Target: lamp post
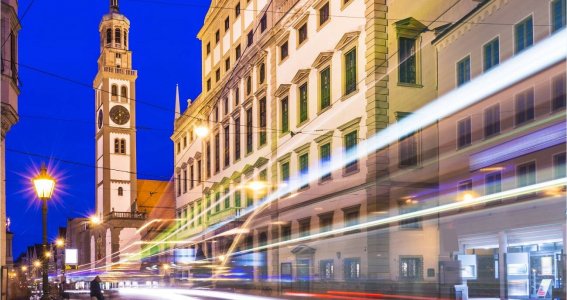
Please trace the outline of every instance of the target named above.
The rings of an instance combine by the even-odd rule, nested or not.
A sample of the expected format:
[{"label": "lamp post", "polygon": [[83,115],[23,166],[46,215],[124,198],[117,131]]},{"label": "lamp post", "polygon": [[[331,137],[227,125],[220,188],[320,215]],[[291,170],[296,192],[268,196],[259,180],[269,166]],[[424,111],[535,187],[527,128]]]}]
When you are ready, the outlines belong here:
[{"label": "lamp post", "polygon": [[48,265],[49,258],[48,255],[47,226],[47,201],[52,197],[55,185],[55,181],[47,172],[46,164],[42,164],[40,172],[33,180],[33,184],[38,197],[42,202],[42,215],[43,237],[43,255],[41,256],[42,266],[42,276],[43,294],[41,298],[42,300],[49,299]]}]

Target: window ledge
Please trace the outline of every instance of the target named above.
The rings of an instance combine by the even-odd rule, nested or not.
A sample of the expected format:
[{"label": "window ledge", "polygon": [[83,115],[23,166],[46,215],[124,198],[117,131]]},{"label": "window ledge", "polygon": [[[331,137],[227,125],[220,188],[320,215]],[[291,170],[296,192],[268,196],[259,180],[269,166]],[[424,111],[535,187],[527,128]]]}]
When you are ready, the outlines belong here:
[{"label": "window ledge", "polygon": [[330,177],[323,179],[319,179],[319,180],[318,184],[321,185],[325,185],[333,181],[333,177],[331,175]]},{"label": "window ledge", "polygon": [[[322,29],[328,24],[330,23],[331,17],[329,16],[325,22],[321,24],[318,24],[317,27],[316,32],[318,32]],[[317,24],[319,21],[320,20],[317,20]]]},{"label": "window ledge", "polygon": [[466,150],[466,149],[471,147],[472,146],[472,142],[466,145],[460,146],[458,146],[456,147],[456,151]]},{"label": "window ledge", "polygon": [[403,87],[421,88],[423,88],[423,85],[416,83],[410,83],[398,82],[397,85]]},{"label": "window ledge", "polygon": [[359,92],[358,86],[357,88],[348,94],[343,95],[339,100],[342,101],[344,101],[351,97]]},{"label": "window ledge", "polygon": [[264,144],[260,145],[259,146],[257,149],[257,150],[261,150],[262,149],[268,145],[267,140]]},{"label": "window ledge", "polygon": [[358,164],[356,168],[356,169],[351,170],[347,171],[344,167],[343,170],[343,177],[347,177],[358,173],[360,172],[360,167],[359,169]]},{"label": "window ledge", "polygon": [[289,130],[285,132],[282,132],[279,134],[279,138],[282,138],[291,133],[290,132]]},{"label": "window ledge", "polygon": [[[287,61],[290,55],[289,56],[289,52],[288,55],[284,58],[282,60],[280,57],[280,60],[278,64],[280,65],[286,61]],[[287,50],[289,51],[289,49]]]},{"label": "window ledge", "polygon": [[332,104],[329,104],[328,106],[322,109],[321,108],[317,114],[318,116],[324,113],[332,108]]},{"label": "window ledge", "polygon": [[[298,129],[302,126],[306,124],[308,121],[309,123],[309,118],[307,118],[307,119],[297,124],[296,127]],[[297,130],[298,132],[301,130]]]}]

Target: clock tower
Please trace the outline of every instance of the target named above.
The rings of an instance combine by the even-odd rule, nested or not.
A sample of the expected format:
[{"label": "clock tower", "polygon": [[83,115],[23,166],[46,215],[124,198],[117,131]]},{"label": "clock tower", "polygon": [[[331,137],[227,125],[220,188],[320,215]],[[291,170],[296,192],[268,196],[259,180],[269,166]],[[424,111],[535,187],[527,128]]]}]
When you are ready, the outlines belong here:
[{"label": "clock tower", "polygon": [[96,213],[99,218],[103,219],[111,213],[120,212],[133,213],[136,209],[136,170],[135,91],[135,83],[137,76],[137,71],[132,69],[132,53],[129,48],[129,37],[130,21],[119,11],[118,0],[110,0],[110,10],[108,14],[104,15],[99,25],[100,41],[100,55],[98,59],[98,72],[94,80],[96,124],[95,136],[96,144]]},{"label": "clock tower", "polygon": [[130,21],[119,10],[118,0],[110,0],[110,12],[103,16],[99,26],[100,54],[98,61],[98,71],[93,83],[95,94],[95,114],[96,120],[95,137],[96,147],[95,154],[96,167],[95,182],[96,190],[95,199],[96,215],[102,223],[91,226],[90,257],[91,267],[104,267],[108,269],[139,269],[139,262],[130,261],[128,253],[135,253],[141,249],[132,242],[140,240],[139,229],[145,221],[146,215],[137,210],[136,142],[135,83],[138,71],[132,69],[132,53],[129,48],[129,37]]}]

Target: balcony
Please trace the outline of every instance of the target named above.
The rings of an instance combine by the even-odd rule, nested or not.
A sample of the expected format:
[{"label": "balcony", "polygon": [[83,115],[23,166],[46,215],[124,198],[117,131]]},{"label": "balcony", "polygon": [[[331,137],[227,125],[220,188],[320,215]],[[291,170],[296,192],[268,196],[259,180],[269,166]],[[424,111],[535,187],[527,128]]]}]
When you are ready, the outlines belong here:
[{"label": "balcony", "polygon": [[137,76],[137,71],[135,70],[121,68],[115,67],[110,67],[106,66],[103,68],[104,72],[108,72],[111,73],[124,75]]},{"label": "balcony", "polygon": [[136,220],[145,220],[147,217],[146,213],[142,212],[120,212],[112,211],[104,217],[104,221],[121,219]]},{"label": "balcony", "polygon": [[210,215],[208,219],[208,226],[213,225],[222,221],[228,218],[236,215],[237,211],[241,210],[240,209],[240,208],[231,207],[215,213]]}]

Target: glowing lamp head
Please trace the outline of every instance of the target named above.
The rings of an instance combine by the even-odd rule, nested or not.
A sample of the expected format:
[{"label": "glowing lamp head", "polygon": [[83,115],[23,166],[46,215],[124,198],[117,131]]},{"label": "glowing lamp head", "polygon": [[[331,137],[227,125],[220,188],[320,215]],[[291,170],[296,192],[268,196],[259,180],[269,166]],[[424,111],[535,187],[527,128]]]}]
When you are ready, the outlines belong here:
[{"label": "glowing lamp head", "polygon": [[195,132],[198,137],[203,138],[207,136],[209,132],[209,130],[206,126],[202,125],[195,127]]},{"label": "glowing lamp head", "polygon": [[164,270],[169,270],[170,268],[171,267],[167,264],[163,264],[162,267]]},{"label": "glowing lamp head", "polygon": [[22,266],[21,269],[24,273],[25,272],[28,270],[27,266]]},{"label": "glowing lamp head", "polygon": [[468,202],[472,201],[474,198],[474,196],[470,193],[465,193],[463,196],[463,201]]},{"label": "glowing lamp head", "polygon": [[46,164],[42,164],[40,174],[33,179],[34,188],[39,199],[44,200],[50,199],[52,197],[55,186],[55,180],[47,173],[47,169],[45,165]]},{"label": "glowing lamp head", "polygon": [[33,262],[34,267],[40,267],[41,266],[41,262],[38,260],[37,260]]},{"label": "glowing lamp head", "polygon": [[51,252],[47,251],[47,253],[46,251],[44,255],[46,258],[50,258],[51,256]]},{"label": "glowing lamp head", "polygon": [[63,238],[58,238],[55,243],[56,246],[59,247],[63,247],[65,244],[65,242]]},{"label": "glowing lamp head", "polygon": [[101,224],[101,219],[97,216],[91,216],[89,219],[92,224],[97,225]]},{"label": "glowing lamp head", "polygon": [[251,191],[259,192],[265,190],[267,187],[268,186],[266,182],[262,181],[254,181],[250,182],[246,185],[248,189],[253,190]]}]

